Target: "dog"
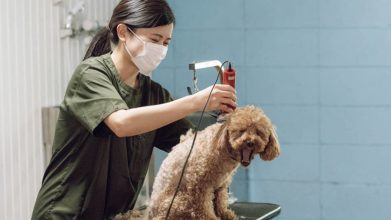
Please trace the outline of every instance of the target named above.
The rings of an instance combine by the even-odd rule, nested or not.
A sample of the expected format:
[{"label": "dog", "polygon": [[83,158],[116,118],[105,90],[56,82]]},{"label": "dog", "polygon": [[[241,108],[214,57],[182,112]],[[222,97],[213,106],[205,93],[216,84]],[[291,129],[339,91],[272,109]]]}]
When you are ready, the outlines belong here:
[{"label": "dog", "polygon": [[[264,160],[269,161],[277,157],[280,153],[280,147],[275,129],[270,120],[262,110],[254,106],[237,107],[234,112],[226,115],[224,123],[216,123],[198,132],[191,155],[187,164],[185,172],[169,214],[168,219],[204,219],[208,220],[227,219],[238,219],[233,211],[228,208],[228,189],[234,173],[240,164],[245,167],[249,166],[256,153]],[[179,143],[172,150],[162,164],[155,180],[149,206],[149,219],[166,219],[167,212],[179,182],[185,159],[189,153],[195,134],[190,130],[182,136]]]}]

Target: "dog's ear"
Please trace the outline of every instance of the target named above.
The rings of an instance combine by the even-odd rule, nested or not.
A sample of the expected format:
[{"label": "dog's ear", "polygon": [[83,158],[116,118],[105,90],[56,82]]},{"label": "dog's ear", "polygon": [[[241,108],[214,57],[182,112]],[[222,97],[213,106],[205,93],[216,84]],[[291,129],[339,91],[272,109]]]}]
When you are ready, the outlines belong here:
[{"label": "dog's ear", "polygon": [[229,135],[228,126],[225,124],[223,124],[220,129],[216,136],[216,149],[222,150],[220,151],[223,152],[227,150],[230,152],[232,151],[232,147],[229,140],[230,139]]},{"label": "dog's ear", "polygon": [[225,123],[224,125],[222,125],[221,129],[218,134],[219,135],[218,140],[219,143],[217,144],[220,146],[227,146],[225,145],[229,144],[229,138],[227,126]]},{"label": "dog's ear", "polygon": [[260,157],[264,160],[272,160],[277,157],[280,153],[280,146],[279,144],[277,135],[274,127],[272,126],[270,130],[271,130],[269,138],[269,141],[264,151],[260,153]]}]

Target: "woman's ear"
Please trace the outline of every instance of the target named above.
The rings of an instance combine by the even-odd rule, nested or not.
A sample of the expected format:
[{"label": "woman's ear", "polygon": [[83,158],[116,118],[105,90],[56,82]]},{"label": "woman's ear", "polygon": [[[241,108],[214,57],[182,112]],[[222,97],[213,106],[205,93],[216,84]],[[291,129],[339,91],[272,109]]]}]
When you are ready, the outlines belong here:
[{"label": "woman's ear", "polygon": [[124,24],[121,24],[117,25],[116,29],[118,37],[121,42],[125,42],[126,36],[128,33],[127,26]]},{"label": "woman's ear", "polygon": [[280,146],[278,141],[278,137],[276,133],[275,128],[272,126],[270,130],[271,130],[269,138],[269,141],[264,151],[260,153],[260,157],[264,160],[268,160],[269,161],[275,159],[280,153]]}]

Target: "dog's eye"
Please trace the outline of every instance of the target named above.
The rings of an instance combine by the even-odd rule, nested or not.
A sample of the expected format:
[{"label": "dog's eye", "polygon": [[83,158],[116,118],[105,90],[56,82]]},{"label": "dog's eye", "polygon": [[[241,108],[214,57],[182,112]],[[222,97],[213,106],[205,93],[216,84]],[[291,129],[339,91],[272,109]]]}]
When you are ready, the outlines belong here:
[{"label": "dog's eye", "polygon": [[244,133],[246,130],[247,129],[242,129],[241,128],[240,133]]}]

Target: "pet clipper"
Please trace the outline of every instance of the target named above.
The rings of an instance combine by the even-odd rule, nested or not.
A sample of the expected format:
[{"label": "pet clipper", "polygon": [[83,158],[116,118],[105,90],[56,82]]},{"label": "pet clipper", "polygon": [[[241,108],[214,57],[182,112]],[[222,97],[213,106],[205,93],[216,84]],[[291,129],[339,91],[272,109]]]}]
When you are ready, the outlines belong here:
[{"label": "pet clipper", "polygon": [[[223,84],[226,84],[232,86],[234,88],[235,88],[236,74],[236,72],[234,68],[232,66],[230,61],[228,69],[224,70],[223,75]],[[230,108],[235,109],[235,107],[233,106],[229,106]]]}]

